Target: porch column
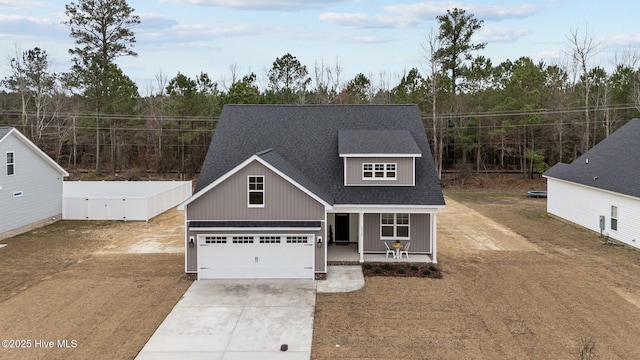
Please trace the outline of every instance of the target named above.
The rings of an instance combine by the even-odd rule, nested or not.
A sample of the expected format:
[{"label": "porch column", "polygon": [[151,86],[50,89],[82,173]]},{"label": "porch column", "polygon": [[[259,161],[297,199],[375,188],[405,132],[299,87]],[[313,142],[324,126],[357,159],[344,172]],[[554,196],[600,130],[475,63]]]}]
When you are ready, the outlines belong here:
[{"label": "porch column", "polygon": [[437,213],[435,213],[430,215],[431,221],[431,228],[432,248],[432,261],[434,264],[437,263]]},{"label": "porch column", "polygon": [[364,238],[363,240],[364,235],[363,216],[363,212],[359,212],[358,215],[358,242],[359,258],[359,262],[362,263],[364,262]]}]

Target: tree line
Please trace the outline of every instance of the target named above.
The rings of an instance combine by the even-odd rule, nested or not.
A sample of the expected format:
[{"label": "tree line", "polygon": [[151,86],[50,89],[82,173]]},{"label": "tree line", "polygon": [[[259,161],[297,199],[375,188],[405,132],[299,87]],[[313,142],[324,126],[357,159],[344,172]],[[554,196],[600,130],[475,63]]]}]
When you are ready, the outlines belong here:
[{"label": "tree line", "polygon": [[162,73],[155,74],[155,84],[142,96],[138,87],[114,62],[120,56],[136,56],[134,28],[141,20],[125,0],[82,0],[66,5],[67,25],[76,46],[69,50],[72,64],[69,73],[52,73],[46,49],[35,48],[23,52],[10,59],[10,73],[1,80],[0,105],[0,124],[15,126],[70,172],[85,171],[107,174],[153,172],[158,174],[177,173],[187,179],[198,174],[222,108],[226,104],[418,104],[440,177],[444,169],[454,169],[463,174],[500,170],[520,171],[523,176],[532,177],[558,162],[571,161],[631,119],[640,115],[640,56],[632,53],[621,54],[612,60],[615,66],[611,72],[590,63],[601,48],[586,31],[572,30],[567,37],[568,62],[549,64],[524,57],[495,64],[488,58],[477,54],[487,43],[472,43],[472,36],[483,27],[483,21],[461,9],[455,8],[436,18],[438,26],[427,33],[421,43],[424,66],[397,73],[359,73],[351,79],[343,79],[344,70],[338,60],[332,64],[316,63],[308,68],[290,53],[279,56],[263,74],[239,74],[236,65],[229,66],[229,82],[219,83],[204,71],[194,77],[179,73],[170,78]]}]

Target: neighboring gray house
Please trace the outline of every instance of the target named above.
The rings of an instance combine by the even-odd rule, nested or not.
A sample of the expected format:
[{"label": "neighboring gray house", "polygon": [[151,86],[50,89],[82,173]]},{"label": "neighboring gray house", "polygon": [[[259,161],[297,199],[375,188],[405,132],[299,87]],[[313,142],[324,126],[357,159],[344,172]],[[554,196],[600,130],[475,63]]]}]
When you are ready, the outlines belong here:
[{"label": "neighboring gray house", "polygon": [[640,119],[633,119],[570,164],[558,163],[543,175],[547,180],[547,212],[597,232],[601,232],[614,239],[635,247],[640,247]]},{"label": "neighboring gray house", "polygon": [[68,173],[14,127],[0,127],[0,238],[5,238],[60,219],[62,212],[62,201],[63,179]]},{"label": "neighboring gray house", "polygon": [[311,278],[317,273],[327,273],[327,239],[356,243],[361,263],[365,254],[385,254],[385,242],[392,243],[396,238],[411,242],[410,254],[424,254],[432,262],[436,263],[436,215],[445,204],[418,107],[414,105],[225,105],[204,163],[193,195],[178,207],[185,210],[186,245],[185,260],[187,273],[197,273],[199,278]]}]

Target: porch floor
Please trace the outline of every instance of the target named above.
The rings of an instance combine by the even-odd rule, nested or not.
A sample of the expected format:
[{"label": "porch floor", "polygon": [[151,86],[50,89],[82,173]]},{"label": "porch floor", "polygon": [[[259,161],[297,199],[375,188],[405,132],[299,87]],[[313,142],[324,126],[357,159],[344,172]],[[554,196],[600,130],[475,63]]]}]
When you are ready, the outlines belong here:
[{"label": "porch floor", "polygon": [[[335,244],[328,246],[327,255],[329,265],[337,263],[350,263],[359,264],[359,256],[357,243],[350,243],[347,245],[337,245]],[[407,263],[416,262],[431,263],[432,261],[430,256],[425,254],[413,254],[409,251],[409,259],[403,256],[401,260],[394,259],[391,255],[387,258],[385,254],[364,254],[364,262],[403,262]]]}]

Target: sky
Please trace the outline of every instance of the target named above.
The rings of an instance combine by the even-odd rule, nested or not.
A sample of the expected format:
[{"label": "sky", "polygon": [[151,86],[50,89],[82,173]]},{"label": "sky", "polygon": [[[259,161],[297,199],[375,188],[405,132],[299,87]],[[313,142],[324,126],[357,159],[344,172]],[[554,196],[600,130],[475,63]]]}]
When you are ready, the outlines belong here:
[{"label": "sky", "polygon": [[[591,39],[599,50],[590,62],[592,66],[600,66],[611,71],[617,59],[640,54],[640,29],[637,25],[640,3],[627,0],[588,0],[490,1],[331,0],[127,0],[141,19],[141,24],[133,28],[137,41],[134,47],[138,57],[121,57],[116,61],[126,74],[138,84],[141,95],[158,92],[157,78],[173,78],[179,72],[193,78],[204,71],[224,89],[229,86],[233,71],[239,78],[251,72],[257,73],[259,85],[266,87],[266,74],[276,59],[290,53],[306,66],[311,76],[318,65],[342,68],[340,80],[345,83],[359,73],[365,74],[376,86],[393,87],[405,71],[415,67],[426,73],[425,46],[429,32],[437,32],[438,24],[435,16],[444,15],[448,9],[459,8],[485,22],[472,41],[487,43],[486,48],[476,53],[491,59],[494,65],[524,56],[550,64],[569,64],[571,47],[568,38],[574,32]],[[62,24],[66,19],[64,6],[72,0],[0,0],[0,79],[8,75],[10,58],[27,50],[39,47],[47,52],[54,72],[68,72],[72,59],[67,50],[74,46],[69,27]]]}]

